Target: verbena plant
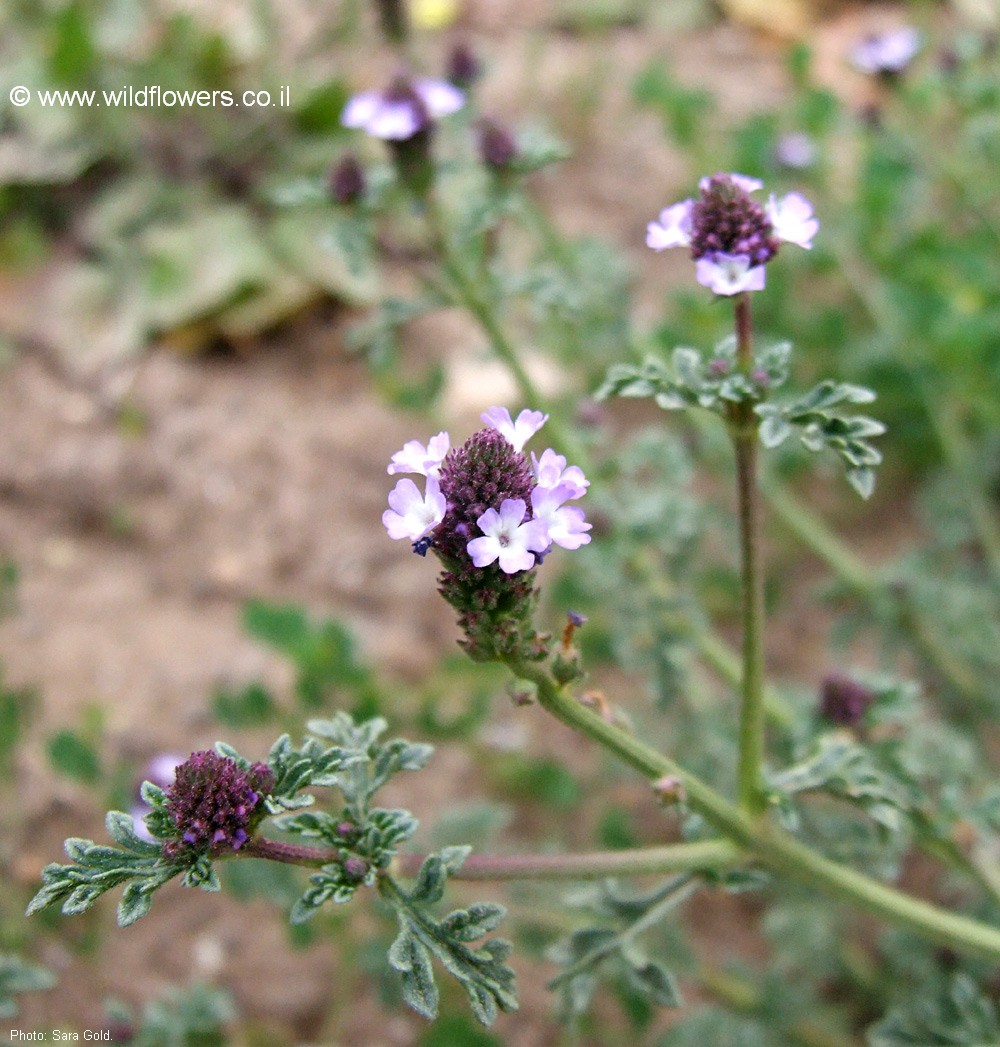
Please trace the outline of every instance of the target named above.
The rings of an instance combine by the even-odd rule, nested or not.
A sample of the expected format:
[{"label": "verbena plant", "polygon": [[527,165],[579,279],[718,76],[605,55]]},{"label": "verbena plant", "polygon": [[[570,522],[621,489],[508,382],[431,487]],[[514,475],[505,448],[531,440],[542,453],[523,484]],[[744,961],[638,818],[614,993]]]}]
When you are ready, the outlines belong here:
[{"label": "verbena plant", "polygon": [[[761,485],[814,548],[878,610],[893,619],[946,680],[961,679],[962,658],[926,630],[926,613],[876,578],[762,467],[761,455],[791,445],[832,455],[863,499],[873,494],[883,425],[863,411],[876,398],[870,389],[819,374],[809,390],[786,392],[794,361],[790,343],[756,335],[751,308],[789,251],[823,243],[812,205],[799,192],[766,195],[758,178],[736,173],[706,174],[694,196],[665,209],[648,227],[649,247],[687,249],[717,315],[731,305],[731,333],[709,348],[659,346],[632,334],[616,284],[620,272],[599,247],[564,242],[534,205],[523,177],[561,154],[550,138],[516,135],[471,109],[474,66],[454,60],[451,83],[405,74],[348,102],[342,119],[387,143],[392,167],[373,169],[346,155],[332,172],[331,187],[351,249],[368,258],[380,232],[404,225],[412,239],[420,296],[387,300],[357,338],[378,361],[395,360],[397,331],[421,312],[459,306],[475,321],[529,405],[517,414],[484,403],[483,427],[455,447],[446,431],[408,442],[387,465],[396,480],[383,521],[389,537],[439,561],[438,589],[456,613],[466,655],[506,668],[521,713],[554,717],[648,781],[652,796],[681,827],[677,840],[591,853],[473,855],[466,846],[419,854],[405,848],[418,826],[408,810],[376,806],[377,792],[396,774],[424,771],[431,747],[385,736],[386,720],[337,714],[309,721],[304,741],[284,733],[258,763],[221,743],[180,763],[166,787],[145,783],[145,822],[119,811],[106,817],[113,845],[68,839],[69,864],[49,864],[29,911],[85,912],[107,891],[122,887],[117,919],[125,927],[148,912],[154,892],[171,880],[218,891],[217,864],[252,857],[312,870],[290,913],[294,924],[373,892],[395,914],[399,930],[387,953],[409,1006],[431,1019],[439,1012],[438,966],[457,979],[483,1024],[518,1006],[510,943],[491,935],[506,916],[502,906],[481,901],[448,911],[441,904],[449,880],[591,880],[601,884],[576,900],[571,933],[551,953],[562,969],[553,982],[566,1016],[583,1015],[602,976],[648,1004],[681,1006],[675,967],[697,978],[730,1012],[753,1017],[760,1043],[847,1045],[864,1024],[871,1044],[988,1043],[1000,1037],[987,979],[1000,961],[1000,879],[995,868],[1000,801],[973,736],[935,715],[912,685],[891,676],[841,671],[824,679],[819,702],[766,679]],[[690,563],[704,515],[688,489],[688,457],[660,433],[643,435],[616,457],[543,402],[522,355],[517,321],[576,352],[586,373],[613,343],[632,359],[609,368],[596,398],[648,399],[672,419],[682,412],[709,445],[721,433],[732,449],[736,512],[731,534],[738,552],[740,649],[731,651],[696,604]],[[669,943],[661,956],[648,946],[691,895],[707,887],[763,891],[769,907],[761,925],[775,944],[774,975],[721,970]],[[649,743],[605,693],[585,688],[587,648],[598,666],[613,649],[629,667],[641,663],[660,706],[671,713],[668,752]],[[892,885],[912,847],[942,863],[959,903],[944,908]],[[748,1042],[728,1012],[697,1012],[667,1035],[666,1044]],[[567,550],[575,565],[552,587],[566,614],[554,630],[542,624],[538,579]],[[688,664],[699,657],[738,693],[732,712],[705,700]],[[880,971],[844,923],[855,910],[887,926]],[[407,38],[399,7],[386,3],[386,29],[401,48]],[[511,231],[535,233],[536,255],[526,264]],[[642,893],[628,893],[616,881],[641,874],[659,881]],[[546,424],[556,445],[537,454],[524,447]]]}]

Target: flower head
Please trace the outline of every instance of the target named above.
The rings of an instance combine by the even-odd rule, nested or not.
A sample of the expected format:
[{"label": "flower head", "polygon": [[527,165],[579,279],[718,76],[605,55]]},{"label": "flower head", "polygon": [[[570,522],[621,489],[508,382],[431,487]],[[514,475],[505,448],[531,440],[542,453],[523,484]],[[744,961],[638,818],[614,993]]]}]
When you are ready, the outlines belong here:
[{"label": "flower head", "polygon": [[584,473],[550,448],[530,461],[522,448],[549,417],[539,411],[523,410],[514,421],[505,407],[492,407],[481,415],[486,425],[458,447],[449,449],[448,433],[440,433],[425,446],[413,440],[394,456],[389,472],[412,471],[428,476],[423,496],[412,479],[399,480],[389,498],[390,506],[382,518],[391,538],[410,538],[417,553],[434,552],[443,566],[438,590],[459,613],[459,623],[466,636],[462,643],[472,657],[483,660],[513,653],[532,659],[544,652],[545,640],[536,634],[531,621],[535,597],[534,570],[554,543],[573,550],[590,540],[582,509],[564,503],[584,496],[588,483]]},{"label": "flower head", "polygon": [[415,483],[408,478],[400,479],[388,497],[389,507],[383,514],[382,519],[390,538],[397,540],[406,538],[413,542],[421,540],[443,520],[446,510],[446,501],[440,490],[439,482],[435,476],[428,476],[424,494],[420,492]]},{"label": "flower head", "polygon": [[749,195],[763,187],[760,181],[745,175],[730,173],[701,178],[699,198],[685,200],[662,211],[658,221],[649,223],[646,244],[656,250],[687,246],[695,263],[697,281],[717,294],[727,296],[764,289],[765,284],[765,266],[775,256],[782,240],[808,248],[818,228],[811,206],[800,194],[792,193],[778,201],[773,194],[766,209]]},{"label": "flower head", "polygon": [[434,121],[457,111],[464,105],[465,96],[457,87],[445,81],[397,76],[385,91],[369,91],[353,96],[348,102],[341,115],[341,122],[345,127],[362,129],[374,137],[389,141],[405,141],[430,128]]},{"label": "flower head", "polygon": [[860,71],[872,75],[895,76],[902,72],[910,63],[919,51],[921,43],[920,33],[912,26],[902,26],[879,33],[871,33],[860,40],[851,48],[850,56],[852,64]]},{"label": "flower head", "polygon": [[203,852],[239,850],[248,839],[256,820],[255,815],[264,797],[274,786],[274,775],[265,764],[256,763],[244,769],[234,760],[209,750],[194,753],[176,769],[174,782],[166,789],[166,808],[176,827],[177,839],[164,843],[164,855],[173,858],[186,851]]},{"label": "flower head", "polygon": [[467,551],[476,567],[482,568],[498,561],[501,570],[507,575],[529,570],[535,565],[535,553],[545,552],[550,543],[545,524],[535,519],[525,521],[527,507],[524,499],[506,499],[501,504],[498,511],[490,507],[476,522],[483,535],[468,542]]}]

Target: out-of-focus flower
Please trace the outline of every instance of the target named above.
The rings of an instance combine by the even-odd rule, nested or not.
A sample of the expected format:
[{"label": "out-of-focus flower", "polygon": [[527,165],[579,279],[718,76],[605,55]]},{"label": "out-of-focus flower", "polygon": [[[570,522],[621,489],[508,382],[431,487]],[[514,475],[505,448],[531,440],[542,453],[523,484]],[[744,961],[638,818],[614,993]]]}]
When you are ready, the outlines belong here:
[{"label": "out-of-focus flower", "polygon": [[782,167],[792,170],[804,170],[814,165],[817,159],[817,146],[810,136],[802,132],[791,132],[780,136],[775,148],[775,160]]},{"label": "out-of-focus flower", "polygon": [[540,458],[531,453],[532,467],[538,486],[542,488],[554,488],[561,485],[572,487],[575,493],[568,495],[569,498],[578,498],[584,495],[589,484],[580,466],[567,466],[567,459],[550,448],[545,450]]},{"label": "out-of-focus flower", "polygon": [[766,209],[749,195],[762,187],[760,180],[729,172],[704,178],[699,182],[700,197],[684,200],[667,208],[647,228],[647,245],[657,251],[674,247],[689,247],[698,282],[720,295],[729,296],[743,292],[761,290],[765,285],[765,266],[775,256],[782,240],[807,248],[819,227],[808,201],[799,194],[793,193],[779,200],[772,195]]},{"label": "out-of-focus flower", "polygon": [[921,36],[913,26],[902,26],[882,32],[869,34],[857,42],[851,49],[850,58],[853,65],[862,72],[872,75],[897,75],[905,69],[920,50]]},{"label": "out-of-focus flower", "polygon": [[788,194],[779,201],[774,194],[770,195],[767,207],[767,215],[770,220],[775,234],[780,240],[795,244],[805,249],[811,249],[812,245],[811,241],[818,231],[819,224],[813,215],[813,208],[807,199],[800,194],[793,192]]},{"label": "out-of-focus flower", "polygon": [[[168,753],[161,753],[154,756],[147,765],[144,778],[161,789],[167,789],[174,781],[176,768],[185,762],[186,757],[180,754]],[[145,822],[145,817],[153,809],[141,800],[131,807],[134,830],[140,838],[149,842],[157,842],[156,838],[149,832]]]},{"label": "out-of-focus flower", "polygon": [[410,13],[413,24],[418,28],[428,30],[439,30],[444,29],[453,24],[458,15],[460,7],[458,0],[410,0]]},{"label": "out-of-focus flower", "polygon": [[397,76],[386,90],[364,92],[350,98],[342,113],[341,122],[345,127],[364,130],[374,137],[389,141],[405,141],[430,128],[433,122],[461,109],[465,101],[464,93],[448,82],[424,78]]}]

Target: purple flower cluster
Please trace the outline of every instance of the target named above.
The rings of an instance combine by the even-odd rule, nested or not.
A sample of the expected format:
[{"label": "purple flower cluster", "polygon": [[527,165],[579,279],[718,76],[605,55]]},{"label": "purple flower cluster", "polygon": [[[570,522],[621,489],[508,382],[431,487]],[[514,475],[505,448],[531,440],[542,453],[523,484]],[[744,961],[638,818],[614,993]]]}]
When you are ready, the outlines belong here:
[{"label": "purple flower cluster", "polygon": [[789,193],[779,201],[773,193],[763,207],[750,195],[763,187],[759,180],[735,173],[711,175],[700,180],[700,197],[687,199],[662,210],[658,220],[648,224],[646,244],[656,251],[674,247],[688,247],[696,265],[696,277],[699,283],[724,296],[763,289],[765,285],[765,265],[776,255],[781,242],[791,242],[808,250],[819,227],[809,202],[798,193]]},{"label": "purple flower cluster", "polygon": [[391,458],[388,473],[414,473],[427,477],[423,494],[409,477],[399,480],[388,498],[390,508],[383,513],[383,523],[391,539],[409,539],[421,555],[434,548],[450,559],[470,561],[475,568],[485,568],[497,562],[501,571],[508,575],[532,569],[554,545],[573,550],[590,541],[583,510],[571,503],[584,496],[589,483],[580,469],[549,448],[540,457],[524,455],[524,445],[549,417],[537,411],[523,410],[514,421],[506,408],[492,407],[481,416],[487,427],[473,435],[462,447],[451,450],[449,434],[441,431],[425,445],[411,440]]},{"label": "purple flower cluster", "polygon": [[178,838],[164,844],[163,850],[166,857],[173,858],[187,852],[218,852],[228,849],[239,850],[249,838],[255,821],[254,816],[263,798],[274,786],[274,775],[266,765],[258,762],[244,770],[233,760],[209,750],[194,753],[175,769],[173,782],[166,790],[166,808],[176,827]]},{"label": "purple flower cluster", "polygon": [[492,407],[481,416],[487,426],[472,435],[461,447],[451,448],[449,434],[440,432],[425,445],[412,440],[391,458],[388,473],[413,473],[426,477],[423,493],[409,476],[399,480],[389,496],[389,507],[382,520],[391,538],[409,540],[421,556],[432,550],[443,566],[438,591],[458,613],[458,623],[465,636],[460,643],[475,660],[488,661],[510,657],[532,660],[546,656],[549,636],[535,633],[532,615],[538,594],[534,586],[535,568],[554,545],[573,550],[589,542],[591,526],[575,502],[585,494],[589,483],[580,469],[550,448],[539,457],[524,452],[525,443],[542,427],[548,415],[525,409],[513,420],[506,408]]}]

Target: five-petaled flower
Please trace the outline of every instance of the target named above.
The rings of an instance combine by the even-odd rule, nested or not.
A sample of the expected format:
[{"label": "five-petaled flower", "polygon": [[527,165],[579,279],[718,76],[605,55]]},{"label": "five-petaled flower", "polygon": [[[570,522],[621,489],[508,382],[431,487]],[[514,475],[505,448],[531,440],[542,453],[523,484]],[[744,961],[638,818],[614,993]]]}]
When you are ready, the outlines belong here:
[{"label": "five-petaled flower", "polygon": [[415,483],[408,478],[400,479],[388,497],[389,507],[383,514],[383,523],[391,539],[408,539],[414,543],[423,538],[443,520],[447,508],[445,497],[441,492],[438,478],[428,475],[424,494],[420,492]]},{"label": "five-petaled flower", "polygon": [[779,200],[772,194],[765,208],[749,195],[763,187],[759,180],[741,174],[729,173],[705,177],[699,183],[700,197],[686,199],[663,210],[657,221],[649,222],[646,240],[647,246],[658,251],[675,247],[688,247],[696,266],[696,280],[717,294],[727,296],[764,289],[765,284],[765,265],[777,254],[781,241],[809,249],[819,226],[808,201],[799,193],[790,193]]},{"label": "five-petaled flower", "polygon": [[501,570],[507,574],[530,570],[535,564],[535,553],[544,553],[551,543],[546,524],[537,519],[525,520],[527,508],[524,499],[504,499],[498,510],[490,508],[477,520],[482,536],[469,541],[467,550],[476,568],[482,568],[498,561]]}]

